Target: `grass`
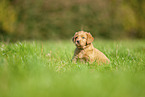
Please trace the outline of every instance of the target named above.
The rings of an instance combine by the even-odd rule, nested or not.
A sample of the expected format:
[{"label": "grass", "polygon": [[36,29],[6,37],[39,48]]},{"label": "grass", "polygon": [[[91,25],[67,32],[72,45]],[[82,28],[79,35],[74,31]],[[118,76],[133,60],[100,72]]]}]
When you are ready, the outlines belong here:
[{"label": "grass", "polygon": [[28,41],[13,43],[5,43],[1,42],[0,45],[0,97],[82,97],[141,97],[145,97],[145,75],[144,77],[145,71],[145,40],[131,40],[117,41],[97,40],[93,42],[94,46],[103,52],[112,62],[108,65],[103,65],[99,66],[95,63],[91,64],[87,63],[86,64],[80,63],[75,64],[71,62],[72,55],[75,48],[74,44],[70,41],[47,41],[43,42],[37,41],[28,42]]}]

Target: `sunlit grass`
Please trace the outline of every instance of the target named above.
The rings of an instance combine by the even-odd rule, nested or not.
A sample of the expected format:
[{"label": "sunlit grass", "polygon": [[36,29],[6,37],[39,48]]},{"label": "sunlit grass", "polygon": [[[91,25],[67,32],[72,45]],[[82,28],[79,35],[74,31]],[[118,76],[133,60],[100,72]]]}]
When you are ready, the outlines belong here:
[{"label": "sunlit grass", "polygon": [[104,53],[112,62],[108,65],[103,65],[99,66],[95,63],[91,64],[87,63],[86,64],[80,63],[75,64],[71,62],[71,60],[75,48],[74,44],[70,41],[47,41],[43,42],[37,41],[28,42],[6,43],[0,43],[0,97],[48,97],[46,96],[53,97],[69,97],[73,96],[74,97],[78,96],[89,97],[142,97],[145,95],[144,90],[145,92],[145,79],[144,75],[145,71],[145,41],[143,40],[114,41],[98,40],[93,42],[94,46]]}]

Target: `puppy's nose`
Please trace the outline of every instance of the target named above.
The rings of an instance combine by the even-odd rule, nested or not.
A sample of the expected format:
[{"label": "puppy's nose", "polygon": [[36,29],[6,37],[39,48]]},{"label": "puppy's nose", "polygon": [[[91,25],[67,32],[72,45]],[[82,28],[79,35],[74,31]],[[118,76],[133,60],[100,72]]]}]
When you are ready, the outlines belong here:
[{"label": "puppy's nose", "polygon": [[77,44],[78,43],[81,41],[77,40]]}]

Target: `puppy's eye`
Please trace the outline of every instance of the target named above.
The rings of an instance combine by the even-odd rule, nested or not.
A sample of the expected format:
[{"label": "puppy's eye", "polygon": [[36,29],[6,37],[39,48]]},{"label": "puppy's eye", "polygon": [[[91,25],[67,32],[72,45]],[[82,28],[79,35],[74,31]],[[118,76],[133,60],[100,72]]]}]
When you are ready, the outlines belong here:
[{"label": "puppy's eye", "polygon": [[84,39],[85,39],[85,37],[81,37]]},{"label": "puppy's eye", "polygon": [[75,37],[75,39],[77,38],[79,37]]}]

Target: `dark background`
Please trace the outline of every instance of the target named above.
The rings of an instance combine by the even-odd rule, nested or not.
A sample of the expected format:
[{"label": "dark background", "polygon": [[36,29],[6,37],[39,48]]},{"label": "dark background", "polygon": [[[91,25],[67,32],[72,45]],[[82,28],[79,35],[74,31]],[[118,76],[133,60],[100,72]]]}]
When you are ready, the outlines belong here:
[{"label": "dark background", "polygon": [[133,39],[141,39],[145,38],[145,0],[0,0],[0,39],[1,41],[5,41],[9,40],[11,41],[24,40],[34,40],[65,39],[69,39],[73,36],[76,31],[83,30],[90,32],[91,32],[94,37],[96,37],[108,39]]}]

